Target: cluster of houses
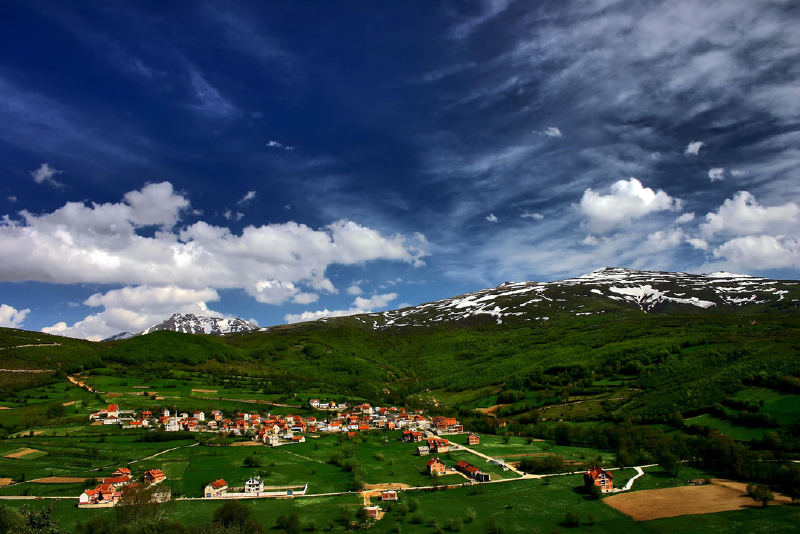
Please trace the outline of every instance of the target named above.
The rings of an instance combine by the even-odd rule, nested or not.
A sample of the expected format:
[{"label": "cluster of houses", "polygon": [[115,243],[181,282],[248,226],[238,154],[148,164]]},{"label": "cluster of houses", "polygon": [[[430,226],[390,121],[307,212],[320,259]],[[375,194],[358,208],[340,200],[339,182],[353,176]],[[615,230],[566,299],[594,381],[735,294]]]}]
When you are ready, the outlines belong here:
[{"label": "cluster of houses", "polygon": [[204,488],[203,497],[207,499],[246,498],[275,497],[289,497],[305,495],[308,488],[307,484],[300,486],[281,486],[265,487],[263,481],[260,476],[252,476],[246,481],[244,486],[240,488],[229,488],[228,482],[223,479],[217,479],[207,484]]},{"label": "cluster of houses", "polygon": [[[125,487],[135,485],[140,483],[133,479],[130,468],[121,467],[112,473],[110,477],[106,477],[93,489],[87,489],[79,496],[78,507],[82,508],[105,507],[112,507],[117,504]],[[153,468],[146,471],[143,477],[143,482],[146,486],[150,486],[158,484],[166,480],[166,476],[162,470]],[[160,499],[168,498],[168,492],[165,497],[156,497]]]},{"label": "cluster of houses", "polygon": [[[120,410],[118,404],[109,404],[107,409],[90,414],[90,421],[100,421],[104,424],[120,424],[124,428],[158,428],[167,431],[193,431],[216,432],[250,436],[255,440],[271,446],[305,442],[305,433],[336,433],[345,432],[351,435],[363,431],[404,429],[404,440],[423,441],[422,431],[443,435],[463,432],[463,427],[455,418],[441,417],[427,418],[419,412],[411,412],[403,408],[378,406],[374,407],[369,404],[350,406],[346,404],[311,399],[309,404],[312,408],[335,412],[325,417],[290,415],[282,416],[270,414],[240,413],[228,418],[220,410],[212,410],[208,416],[202,411],[187,412],[172,414],[167,407],[156,413],[147,410],[140,412]],[[429,452],[443,452],[444,445],[431,447],[429,442]],[[405,438],[408,432],[413,433],[413,439]],[[448,442],[439,438],[442,443]]]}]

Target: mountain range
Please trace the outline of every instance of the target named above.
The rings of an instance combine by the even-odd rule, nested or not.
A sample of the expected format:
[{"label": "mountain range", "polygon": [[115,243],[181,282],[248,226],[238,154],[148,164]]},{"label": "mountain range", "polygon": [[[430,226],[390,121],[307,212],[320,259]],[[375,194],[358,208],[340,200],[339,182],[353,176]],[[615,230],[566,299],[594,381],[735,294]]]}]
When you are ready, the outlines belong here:
[{"label": "mountain range", "polygon": [[[555,317],[596,315],[614,312],[662,313],[732,312],[745,308],[750,311],[768,308],[800,308],[800,283],[793,281],[778,281],[760,277],[722,272],[702,274],[638,270],[616,267],[604,267],[578,277],[552,282],[506,282],[496,287],[396,310],[358,315],[351,317],[374,329],[432,325],[450,322],[503,322],[548,321]],[[136,334],[122,332],[103,341],[113,341],[164,330],[193,334],[221,335],[261,330],[260,326],[240,318],[221,318],[176,313],[169,318]],[[342,318],[324,318],[319,321],[336,321]]]}]

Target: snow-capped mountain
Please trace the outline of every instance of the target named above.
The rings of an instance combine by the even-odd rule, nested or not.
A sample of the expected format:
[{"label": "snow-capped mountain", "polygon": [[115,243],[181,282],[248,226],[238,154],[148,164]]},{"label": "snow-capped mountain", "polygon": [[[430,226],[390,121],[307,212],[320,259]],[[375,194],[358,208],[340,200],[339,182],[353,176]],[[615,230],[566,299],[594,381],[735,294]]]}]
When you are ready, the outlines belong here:
[{"label": "snow-capped mountain", "polygon": [[259,326],[240,318],[229,318],[200,316],[192,314],[182,314],[176,313],[169,318],[144,330],[136,335],[144,335],[152,332],[166,330],[192,334],[209,334],[216,335],[259,330]]},{"label": "snow-capped mountain", "polygon": [[699,275],[695,274],[637,270],[606,267],[575,278],[551,282],[507,282],[497,287],[402,309],[364,315],[354,318],[374,328],[430,325],[453,321],[495,320],[498,324],[510,321],[546,321],[558,316],[585,316],[621,311],[647,313],[734,311],[746,306],[767,306],[800,309],[800,282],[778,281],[764,278],[720,272]]},{"label": "snow-capped mountain", "polygon": [[125,331],[126,332],[121,332],[115,335],[114,335],[102,340],[103,341],[117,341],[127,339],[134,336],[135,334]]}]

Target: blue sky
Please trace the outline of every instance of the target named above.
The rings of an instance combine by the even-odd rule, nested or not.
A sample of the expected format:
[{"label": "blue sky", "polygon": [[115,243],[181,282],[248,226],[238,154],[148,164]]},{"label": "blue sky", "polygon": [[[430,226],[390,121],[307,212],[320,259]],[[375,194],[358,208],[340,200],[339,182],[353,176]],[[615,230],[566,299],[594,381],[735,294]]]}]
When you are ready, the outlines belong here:
[{"label": "blue sky", "polygon": [[425,302],[513,280],[552,280],[580,274],[605,265],[696,272],[724,270],[782,278],[800,278],[800,5],[790,1],[716,2],[532,2],[501,0],[479,2],[237,3],[4,2],[0,15],[0,324],[96,339],[124,330],[138,331],[177,311],[239,316],[265,325]]}]

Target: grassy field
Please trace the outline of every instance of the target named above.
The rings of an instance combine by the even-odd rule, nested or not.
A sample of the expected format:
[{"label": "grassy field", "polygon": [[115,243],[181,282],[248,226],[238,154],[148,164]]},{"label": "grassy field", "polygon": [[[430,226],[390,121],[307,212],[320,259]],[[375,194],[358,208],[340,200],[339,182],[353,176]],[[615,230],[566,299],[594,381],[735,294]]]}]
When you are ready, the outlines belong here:
[{"label": "grassy field", "polygon": [[762,438],[766,432],[771,429],[759,428],[752,428],[735,425],[728,421],[706,414],[697,416],[685,419],[686,425],[692,425],[701,427],[705,426],[717,431],[724,435],[737,440],[747,441]]}]

